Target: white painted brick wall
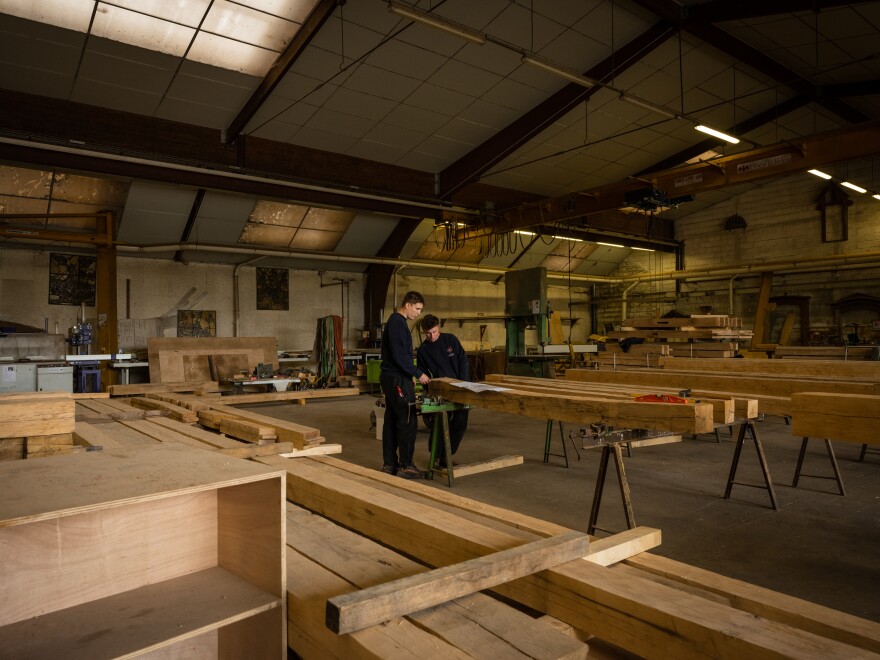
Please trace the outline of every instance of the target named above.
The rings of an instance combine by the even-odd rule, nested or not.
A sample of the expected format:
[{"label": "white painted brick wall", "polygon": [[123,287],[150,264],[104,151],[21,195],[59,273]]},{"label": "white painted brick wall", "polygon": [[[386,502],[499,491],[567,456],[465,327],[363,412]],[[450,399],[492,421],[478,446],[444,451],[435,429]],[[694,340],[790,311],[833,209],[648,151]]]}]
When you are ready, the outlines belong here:
[{"label": "white painted brick wall", "polygon": [[[822,244],[820,218],[815,201],[825,185],[824,181],[805,173],[757,185],[739,196],[676,221],[676,237],[685,242],[685,269],[728,268],[774,262],[806,261],[819,257],[880,251],[880,201],[852,191],[848,212],[849,240]],[[811,295],[811,324],[814,328],[832,325],[830,303],[852,293],[866,293],[880,296],[880,267],[796,275],[777,273],[771,295]],[[640,285],[629,294],[630,316],[643,309],[654,309],[661,314],[674,308],[683,313],[700,313],[700,305],[712,305],[714,313],[727,313],[729,308],[728,281],[724,279],[684,285],[683,290],[690,293],[665,304],[646,302],[643,308],[638,299],[655,292]],[[747,327],[753,326],[759,277],[745,275],[736,279],[735,315],[742,316]],[[620,317],[620,286],[602,293],[612,298],[600,304],[600,323],[617,323]],[[869,164],[834,173],[876,188],[880,185]],[[644,253],[634,253],[614,273],[624,275],[646,270]],[[735,213],[744,217],[748,225],[745,230],[723,230],[724,220]],[[771,340],[777,337],[788,308],[770,315],[772,324]],[[848,321],[870,322],[868,312]],[[796,324],[794,337],[800,336]]]}]

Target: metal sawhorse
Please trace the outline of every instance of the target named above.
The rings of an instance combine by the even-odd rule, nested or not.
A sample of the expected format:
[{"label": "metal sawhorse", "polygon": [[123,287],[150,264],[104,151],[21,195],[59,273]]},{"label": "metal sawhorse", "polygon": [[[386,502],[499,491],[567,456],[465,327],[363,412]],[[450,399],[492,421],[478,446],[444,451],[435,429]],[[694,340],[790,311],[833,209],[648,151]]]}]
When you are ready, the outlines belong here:
[{"label": "metal sawhorse", "polygon": [[[753,421],[748,418],[741,422],[733,459],[723,499],[729,499],[733,485],[739,485],[764,489],[768,491],[773,510],[778,510],[776,496],[765,455]],[[753,442],[756,450],[764,481],[764,485],[734,481],[744,443],[747,435]]]},{"label": "metal sawhorse", "polygon": [[821,479],[835,479],[841,496],[845,496],[845,491],[842,478],[836,458],[830,439],[825,438],[824,440],[826,451],[832,467],[833,475],[826,475],[808,474],[802,473],[802,469],[806,453],[809,437],[803,437],[796,468],[793,479],[792,487],[797,487],[800,477],[807,477]]},{"label": "metal sawhorse", "polygon": [[[565,461],[565,467],[568,468],[569,464],[568,454],[564,436],[562,422],[558,421],[558,425],[563,454],[551,453],[551,448],[553,420],[548,420],[547,424],[545,446],[544,450],[543,463],[548,463],[550,456],[562,457]],[[569,437],[578,459],[580,461],[580,453],[578,450],[573,438]]]}]

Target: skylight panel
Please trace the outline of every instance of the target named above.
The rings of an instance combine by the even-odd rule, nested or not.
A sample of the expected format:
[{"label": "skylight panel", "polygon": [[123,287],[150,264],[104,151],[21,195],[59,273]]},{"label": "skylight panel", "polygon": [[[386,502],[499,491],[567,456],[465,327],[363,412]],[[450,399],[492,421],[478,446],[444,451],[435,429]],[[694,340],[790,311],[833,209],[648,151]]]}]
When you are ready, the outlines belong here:
[{"label": "skylight panel", "polygon": [[87,31],[95,4],[94,0],[0,0],[0,11],[25,19],[45,23],[59,27],[83,32]]},{"label": "skylight panel", "polygon": [[224,0],[216,0],[202,26],[202,30],[239,41],[259,46],[263,48],[280,52],[299,28],[298,24]]},{"label": "skylight panel", "polygon": [[189,53],[188,59],[255,76],[263,76],[269,69],[277,57],[277,53],[205,32],[199,32]]},{"label": "skylight panel", "polygon": [[140,12],[161,19],[195,28],[199,26],[210,4],[210,0],[111,0],[112,4]]},{"label": "skylight panel", "polygon": [[96,15],[92,30],[93,35],[176,56],[183,56],[196,30],[136,12],[101,3]]},{"label": "skylight panel", "polygon": [[244,0],[242,3],[261,11],[301,23],[302,23],[317,4],[317,0]]}]

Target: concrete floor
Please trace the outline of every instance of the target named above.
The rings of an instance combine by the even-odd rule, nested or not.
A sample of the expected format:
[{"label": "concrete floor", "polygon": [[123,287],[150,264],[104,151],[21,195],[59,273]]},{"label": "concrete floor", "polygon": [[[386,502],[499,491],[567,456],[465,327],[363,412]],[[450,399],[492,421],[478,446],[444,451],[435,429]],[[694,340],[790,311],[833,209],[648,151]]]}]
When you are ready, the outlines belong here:
[{"label": "concrete floor", "polygon": [[[631,488],[636,524],[662,529],[663,543],[654,553],[880,622],[880,569],[876,556],[880,543],[880,455],[869,453],[862,463],[857,462],[860,445],[834,442],[847,496],[838,495],[834,480],[803,478],[798,488],[790,487],[800,445],[782,418],[770,417],[757,425],[774,482],[780,510],[771,509],[767,490],[734,486],[730,500],[722,499],[737,439],[722,429],[720,445],[709,435],[677,443],[635,449],[625,465]],[[566,469],[561,458],[551,457],[549,465],[542,464],[546,422],[487,410],[472,410],[468,433],[455,460],[464,464],[517,453],[525,457],[523,465],[457,478],[454,493],[544,519],[586,532],[601,452],[582,449],[579,461],[569,447],[571,467]],[[375,409],[373,396],[315,400],[303,406],[270,403],[248,407],[264,414],[319,428],[328,442],[343,445],[342,459],[377,469],[381,466],[381,444],[370,429],[370,411]],[[598,526],[620,532],[626,527],[614,469],[610,468]],[[811,440],[804,468],[806,474],[832,474],[822,441]],[[753,444],[745,444],[736,480],[757,483],[762,481]],[[427,467],[427,430],[420,424],[415,462],[422,468]],[[554,435],[553,451],[560,451],[558,434]],[[446,489],[446,481],[434,481],[435,488]]]}]

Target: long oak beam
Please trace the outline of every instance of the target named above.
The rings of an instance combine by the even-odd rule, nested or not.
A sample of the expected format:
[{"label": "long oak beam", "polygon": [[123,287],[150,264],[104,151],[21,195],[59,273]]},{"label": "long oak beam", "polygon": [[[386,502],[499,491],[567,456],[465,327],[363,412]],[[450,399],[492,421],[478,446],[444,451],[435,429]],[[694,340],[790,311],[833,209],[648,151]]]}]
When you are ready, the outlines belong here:
[{"label": "long oak beam", "polygon": [[583,557],[588,552],[589,540],[585,534],[573,531],[556,537],[545,538],[520,546],[378,585],[330,599],[327,604],[326,619],[328,628],[339,634],[352,632],[468,595]]},{"label": "long oak beam", "polygon": [[708,433],[713,431],[713,409],[711,404],[676,404],[640,402],[594,398],[583,396],[533,393],[519,390],[474,392],[455,385],[452,379],[434,379],[429,388],[432,395],[439,395],[449,401],[546,420],[555,420],[586,424],[599,421],[618,427],[647,429],[683,433]]},{"label": "long oak beam", "polygon": [[[577,628],[598,633],[602,639],[645,657],[683,658],[874,657],[874,653],[752,615],[661,584],[622,575],[587,561],[573,562],[498,587],[497,592],[557,618]],[[453,513],[348,479],[332,471],[316,467],[309,458],[286,464],[288,499],[436,567],[446,565],[532,541],[535,537],[514,528],[504,530],[467,519]],[[267,459],[271,465],[282,459]]]}]

